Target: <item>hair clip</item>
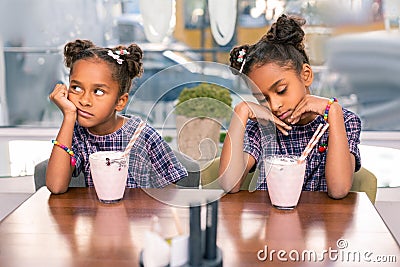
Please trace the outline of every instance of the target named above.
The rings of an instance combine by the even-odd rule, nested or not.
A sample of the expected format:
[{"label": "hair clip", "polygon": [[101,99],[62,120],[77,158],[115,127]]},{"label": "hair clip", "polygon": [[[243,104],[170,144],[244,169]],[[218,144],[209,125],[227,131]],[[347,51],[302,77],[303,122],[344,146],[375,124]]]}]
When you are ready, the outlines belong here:
[{"label": "hair clip", "polygon": [[246,50],[242,49],[239,51],[238,59],[237,57],[237,62],[242,62],[244,61],[244,57],[246,53]]},{"label": "hair clip", "polygon": [[239,52],[239,54],[237,60],[237,61],[242,63],[241,66],[240,71],[239,69],[239,73],[242,73],[244,66],[246,62],[246,59],[243,57],[246,55],[246,51],[245,49],[241,49]]},{"label": "hair clip", "polygon": [[122,49],[118,51],[116,51],[114,52],[118,55],[126,55],[130,54],[126,49]]},{"label": "hair clip", "polygon": [[116,60],[118,64],[122,64],[122,63],[124,60],[120,58],[120,56],[116,51],[114,55],[114,52],[112,50],[108,50],[108,55],[115,59]]}]

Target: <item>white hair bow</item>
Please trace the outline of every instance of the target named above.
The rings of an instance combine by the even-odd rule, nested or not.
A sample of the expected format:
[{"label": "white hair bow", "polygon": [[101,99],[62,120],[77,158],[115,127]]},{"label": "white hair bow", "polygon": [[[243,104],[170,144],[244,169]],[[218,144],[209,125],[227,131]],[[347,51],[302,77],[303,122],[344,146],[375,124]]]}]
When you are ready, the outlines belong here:
[{"label": "white hair bow", "polygon": [[120,55],[125,55],[130,53],[128,51],[124,49],[124,50],[117,51],[113,52],[112,50],[108,50],[108,55],[115,59],[116,60],[118,64],[122,64],[122,63],[124,60],[120,58]]}]

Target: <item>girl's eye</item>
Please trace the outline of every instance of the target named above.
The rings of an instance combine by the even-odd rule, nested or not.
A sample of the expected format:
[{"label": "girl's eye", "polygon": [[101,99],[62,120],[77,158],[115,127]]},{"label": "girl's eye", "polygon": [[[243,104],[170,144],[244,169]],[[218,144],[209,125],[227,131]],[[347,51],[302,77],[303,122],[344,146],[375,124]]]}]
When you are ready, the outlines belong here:
[{"label": "girl's eye", "polygon": [[81,88],[78,86],[71,86],[72,90],[73,91],[78,93],[83,91],[82,88]]},{"label": "girl's eye", "polygon": [[286,92],[287,88],[286,87],[282,89],[277,91],[277,94],[280,95],[284,94]]},{"label": "girl's eye", "polygon": [[97,89],[93,92],[97,95],[100,96],[104,95],[104,91],[99,89]]}]

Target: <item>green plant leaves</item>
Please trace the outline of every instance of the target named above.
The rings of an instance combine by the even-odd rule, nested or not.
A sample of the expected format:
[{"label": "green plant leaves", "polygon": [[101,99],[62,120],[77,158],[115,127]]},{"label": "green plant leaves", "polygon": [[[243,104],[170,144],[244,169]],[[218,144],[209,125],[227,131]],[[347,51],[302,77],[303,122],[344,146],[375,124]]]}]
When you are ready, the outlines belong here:
[{"label": "green plant leaves", "polygon": [[183,115],[189,117],[204,117],[225,118],[229,118],[232,112],[232,99],[229,90],[221,86],[214,84],[202,83],[192,88],[184,88],[180,94],[178,98],[178,103],[176,106],[175,113],[178,115]]}]

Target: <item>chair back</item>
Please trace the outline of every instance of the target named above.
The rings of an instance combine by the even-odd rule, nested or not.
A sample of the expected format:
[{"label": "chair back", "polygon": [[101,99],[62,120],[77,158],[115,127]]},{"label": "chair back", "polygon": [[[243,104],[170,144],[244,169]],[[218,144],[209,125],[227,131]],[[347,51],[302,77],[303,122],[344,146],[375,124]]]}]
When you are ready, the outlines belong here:
[{"label": "chair back", "polygon": [[[37,164],[36,165],[34,169],[34,180],[35,188],[36,192],[40,187],[46,186],[46,172],[48,163],[48,159],[45,160]],[[72,177],[70,183],[69,187],[84,187],[86,186],[84,177],[82,173],[77,177]]]},{"label": "chair back", "polygon": [[350,191],[362,192],[365,192],[373,204],[375,204],[377,189],[377,179],[375,175],[364,167],[360,167],[362,168],[354,174],[352,188],[351,187]]}]

